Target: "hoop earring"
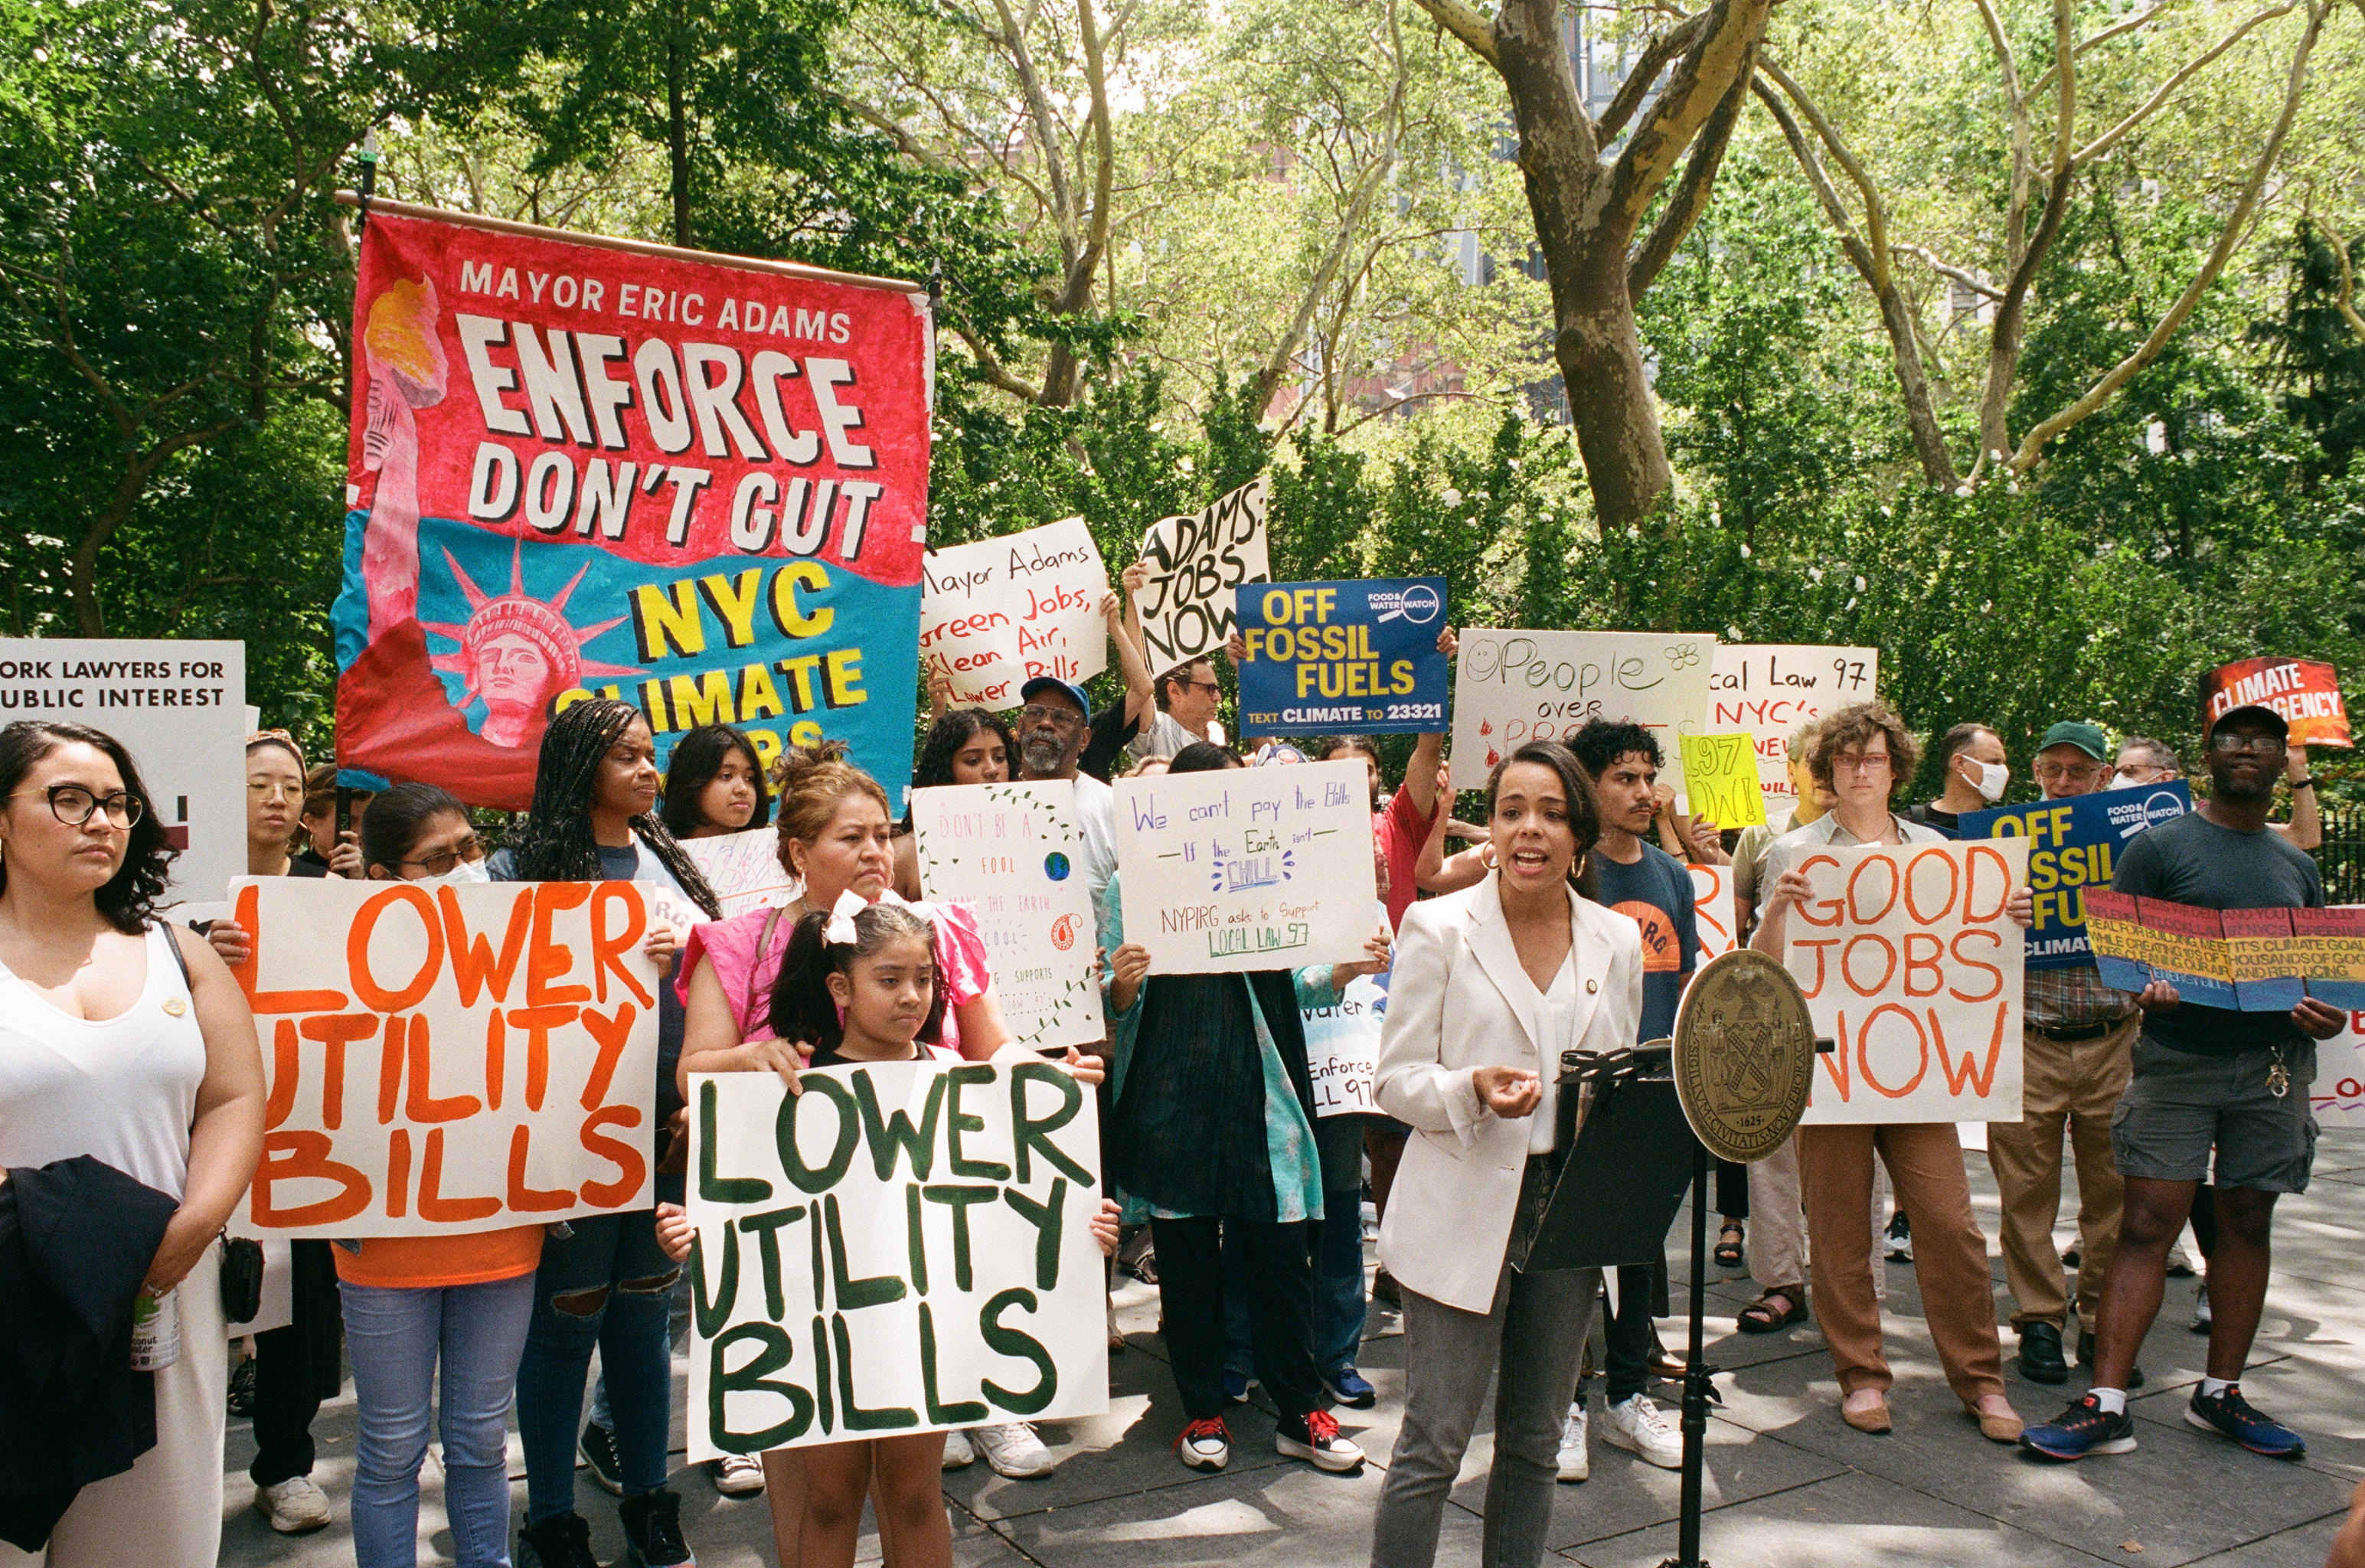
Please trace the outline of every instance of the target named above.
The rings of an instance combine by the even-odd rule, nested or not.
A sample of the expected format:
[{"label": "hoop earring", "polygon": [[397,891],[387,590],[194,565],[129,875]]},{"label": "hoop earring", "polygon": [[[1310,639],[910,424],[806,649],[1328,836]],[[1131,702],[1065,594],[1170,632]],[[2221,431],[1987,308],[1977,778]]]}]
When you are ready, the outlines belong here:
[{"label": "hoop earring", "polygon": [[1585,876],[1589,861],[1589,849],[1579,857],[1571,873],[1571,880],[1580,879]]},{"label": "hoop earring", "polygon": [[1497,868],[1496,852],[1491,839],[1481,846],[1480,853],[1481,864],[1486,869],[1491,871]]}]

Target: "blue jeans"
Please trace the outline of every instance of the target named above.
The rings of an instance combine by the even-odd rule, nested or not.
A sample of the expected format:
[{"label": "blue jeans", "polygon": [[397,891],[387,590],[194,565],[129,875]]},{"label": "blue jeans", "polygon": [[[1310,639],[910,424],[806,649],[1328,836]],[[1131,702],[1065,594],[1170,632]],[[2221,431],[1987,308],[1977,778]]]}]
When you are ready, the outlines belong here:
[{"label": "blue jeans", "polygon": [[600,1349],[624,1493],[633,1496],[663,1490],[667,1473],[671,1379],[667,1323],[670,1295],[680,1271],[656,1244],[653,1210],[575,1219],[567,1240],[545,1240],[534,1285],[532,1317],[517,1379],[519,1419],[528,1473],[528,1521],[535,1522],[574,1511],[576,1450],[592,1349]]},{"label": "blue jeans", "polygon": [[1317,1370],[1325,1379],[1333,1380],[1358,1361],[1367,1313],[1362,1228],[1360,1190],[1325,1192],[1325,1219],[1314,1225],[1313,1271],[1314,1297],[1313,1346]]},{"label": "blue jeans", "polygon": [[392,1288],[341,1282],[340,1289],[359,1414],[359,1439],[352,1506],[355,1559],[360,1568],[411,1568],[417,1560],[419,1475],[428,1443],[431,1401],[441,1360],[440,1420],[447,1514],[462,1568],[507,1568],[510,1506],[505,1425],[535,1294],[532,1275],[458,1287]]}]

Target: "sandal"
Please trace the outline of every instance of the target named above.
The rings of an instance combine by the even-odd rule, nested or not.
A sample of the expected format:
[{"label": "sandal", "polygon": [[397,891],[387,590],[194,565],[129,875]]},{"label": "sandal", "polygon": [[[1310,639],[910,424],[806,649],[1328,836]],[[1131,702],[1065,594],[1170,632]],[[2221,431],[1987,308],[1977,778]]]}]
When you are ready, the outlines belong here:
[{"label": "sandal", "polygon": [[[1768,1290],[1756,1301],[1744,1307],[1736,1316],[1736,1329],[1741,1333],[1758,1334],[1771,1333],[1807,1318],[1808,1307],[1796,1291],[1778,1287]],[[1772,1305],[1777,1300],[1784,1305],[1778,1309]]]},{"label": "sandal", "polygon": [[1719,1240],[1713,1250],[1712,1257],[1717,1266],[1727,1269],[1736,1269],[1743,1266],[1744,1233],[1743,1226],[1740,1222],[1728,1220],[1721,1226]]}]

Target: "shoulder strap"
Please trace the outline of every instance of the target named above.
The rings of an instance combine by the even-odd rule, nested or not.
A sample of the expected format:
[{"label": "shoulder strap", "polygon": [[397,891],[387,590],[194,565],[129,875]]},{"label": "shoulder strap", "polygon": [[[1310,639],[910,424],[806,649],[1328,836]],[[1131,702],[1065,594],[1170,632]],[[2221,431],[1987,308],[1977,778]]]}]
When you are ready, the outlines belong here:
[{"label": "shoulder strap", "polygon": [[169,923],[161,923],[151,928],[161,931],[166,945],[183,978],[185,988],[193,989],[193,978],[186,957],[180,947]]}]

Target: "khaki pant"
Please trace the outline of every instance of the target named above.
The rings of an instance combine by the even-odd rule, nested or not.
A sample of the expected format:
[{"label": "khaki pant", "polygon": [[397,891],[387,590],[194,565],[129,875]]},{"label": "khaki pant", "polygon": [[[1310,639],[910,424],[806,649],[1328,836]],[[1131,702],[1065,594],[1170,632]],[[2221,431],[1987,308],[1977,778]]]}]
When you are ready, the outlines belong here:
[{"label": "khaki pant", "polygon": [[2111,1131],[2113,1110],[2129,1084],[2133,1051],[2141,1025],[2138,1013],[2094,1039],[2057,1042],[2030,1029],[2024,1032],[2023,1120],[1989,1125],[1989,1161],[2002,1202],[2001,1249],[2016,1308],[2010,1320],[2016,1330],[2032,1322],[2064,1326],[2069,1305],[2063,1266],[2053,1238],[2060,1204],[2065,1130],[2076,1160],[2079,1200],[2079,1238],[2081,1254],[2076,1298],[2077,1326],[2090,1333],[2120,1226],[2124,1188],[2113,1159]]},{"label": "khaki pant", "polygon": [[1882,1348],[1880,1308],[1870,1285],[1876,1235],[1867,1216],[1876,1153],[1886,1166],[1912,1229],[1913,1260],[1928,1325],[1951,1388],[1967,1406],[2004,1390],[1985,1240],[1972,1215],[1963,1152],[1953,1123],[1800,1126],[1795,1137],[1805,1209],[1816,1264],[1811,1282],[1813,1311],[1832,1352],[1842,1397],[1866,1387],[1886,1391],[1893,1381]]},{"label": "khaki pant", "polygon": [[[1807,1237],[1799,1182],[1796,1135],[1769,1157],[1748,1166],[1750,1215],[1744,1239],[1747,1272],[1763,1289],[1799,1292],[1806,1283],[1808,1261]],[[1870,1221],[1877,1237],[1886,1228],[1889,1213],[1888,1182],[1877,1170],[1869,1202]],[[1885,1265],[1877,1246],[1870,1265],[1875,1300],[1885,1301]]]}]

